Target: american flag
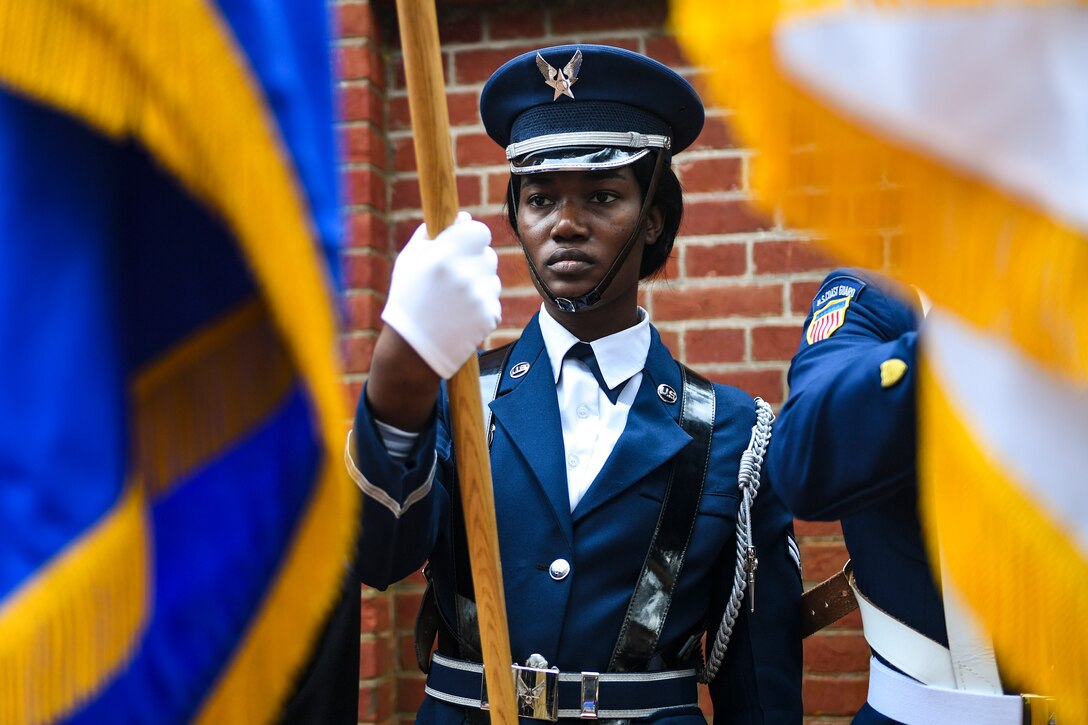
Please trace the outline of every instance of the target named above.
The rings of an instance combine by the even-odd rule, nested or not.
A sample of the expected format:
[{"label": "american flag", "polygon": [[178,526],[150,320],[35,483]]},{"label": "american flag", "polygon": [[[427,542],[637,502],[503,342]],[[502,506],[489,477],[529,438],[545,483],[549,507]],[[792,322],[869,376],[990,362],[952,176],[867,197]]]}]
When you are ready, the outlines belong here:
[{"label": "american flag", "polygon": [[843,297],[832,300],[815,313],[806,331],[806,340],[810,345],[827,338],[842,325],[851,297]]}]

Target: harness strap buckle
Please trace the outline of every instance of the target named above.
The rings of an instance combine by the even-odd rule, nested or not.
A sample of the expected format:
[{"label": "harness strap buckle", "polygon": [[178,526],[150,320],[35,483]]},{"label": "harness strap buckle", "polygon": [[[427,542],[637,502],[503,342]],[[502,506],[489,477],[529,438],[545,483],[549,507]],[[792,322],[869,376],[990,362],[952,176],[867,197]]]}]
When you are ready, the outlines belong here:
[{"label": "harness strap buckle", "polygon": [[600,676],[598,672],[581,672],[581,695],[580,699],[581,707],[579,715],[580,719],[596,719],[598,716],[597,707],[599,684]]}]

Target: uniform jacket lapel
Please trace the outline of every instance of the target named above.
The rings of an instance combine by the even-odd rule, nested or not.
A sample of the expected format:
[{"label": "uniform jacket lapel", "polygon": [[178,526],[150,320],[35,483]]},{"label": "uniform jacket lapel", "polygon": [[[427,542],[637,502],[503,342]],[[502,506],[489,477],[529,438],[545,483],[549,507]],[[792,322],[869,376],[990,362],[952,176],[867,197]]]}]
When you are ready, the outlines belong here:
[{"label": "uniform jacket lapel", "polygon": [[[506,476],[518,462],[498,459],[506,454],[503,447],[496,446],[492,462],[493,470],[504,472],[501,481],[497,476],[494,485],[497,497],[508,493],[522,501],[526,500],[509,488],[515,486],[534,485],[542,492],[551,505],[558,523],[570,543],[573,539],[561,425],[552,369],[535,315],[510,353],[499,387],[498,396],[490,405],[496,425],[496,437],[503,433],[522,460],[521,467],[528,467],[531,476]],[[521,363],[529,363],[529,369],[522,377],[512,378],[508,372]],[[531,479],[529,484],[524,483],[522,479]]]},{"label": "uniform jacket lapel", "polygon": [[658,387],[663,384],[670,385],[679,395],[681,388],[681,379],[678,366],[660,339],[656,330],[651,328],[651,344],[641,384],[628,418],[626,426],[608,460],[573,512],[575,522],[623,492],[671,459],[692,439],[679,425],[680,402],[668,405],[658,396]]}]

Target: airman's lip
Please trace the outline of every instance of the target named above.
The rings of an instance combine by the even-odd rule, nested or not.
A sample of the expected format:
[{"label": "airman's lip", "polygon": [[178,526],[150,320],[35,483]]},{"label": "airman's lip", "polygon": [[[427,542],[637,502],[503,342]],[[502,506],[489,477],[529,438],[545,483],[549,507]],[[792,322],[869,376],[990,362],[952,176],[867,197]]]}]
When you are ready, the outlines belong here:
[{"label": "airman's lip", "polygon": [[570,262],[593,263],[593,258],[581,250],[573,248],[564,248],[556,251],[547,259],[546,264],[550,266],[565,262]]}]

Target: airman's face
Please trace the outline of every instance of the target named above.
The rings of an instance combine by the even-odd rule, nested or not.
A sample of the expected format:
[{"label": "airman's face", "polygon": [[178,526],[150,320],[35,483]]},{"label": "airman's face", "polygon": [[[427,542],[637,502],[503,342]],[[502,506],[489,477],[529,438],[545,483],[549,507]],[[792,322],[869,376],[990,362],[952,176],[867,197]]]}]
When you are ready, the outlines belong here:
[{"label": "airman's face", "polygon": [[[634,230],[642,203],[642,191],[630,166],[612,170],[591,172],[567,171],[526,175],[521,178],[517,215],[519,236],[526,252],[533,261],[542,279],[556,296],[574,298],[586,294],[599,283]],[[605,293],[605,300],[637,295],[640,262],[644,245],[657,240],[652,217],[643,227],[631,252]]]}]

